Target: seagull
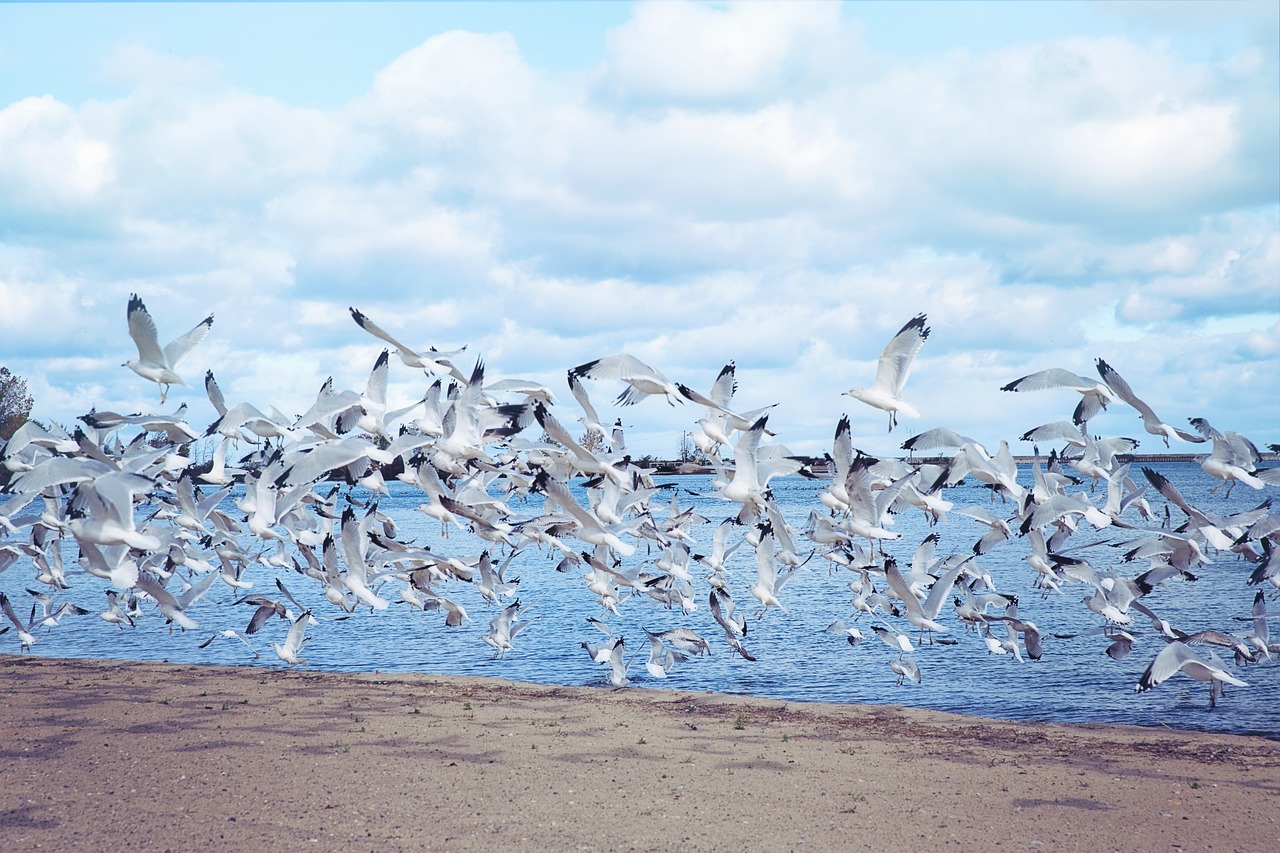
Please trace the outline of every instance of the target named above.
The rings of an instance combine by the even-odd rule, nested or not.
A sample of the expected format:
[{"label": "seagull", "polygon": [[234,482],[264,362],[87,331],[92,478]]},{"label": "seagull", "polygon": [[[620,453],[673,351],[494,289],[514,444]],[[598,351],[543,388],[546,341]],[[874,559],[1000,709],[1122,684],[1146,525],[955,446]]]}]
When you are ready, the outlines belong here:
[{"label": "seagull", "polygon": [[578,378],[623,380],[628,386],[615,401],[619,405],[633,405],[650,395],[665,395],[670,405],[685,401],[679,388],[658,371],[632,355],[621,353],[594,360],[572,368],[570,374]]},{"label": "seagull", "polygon": [[[40,624],[46,627],[53,627],[57,625],[62,617],[66,615],[86,615],[91,612],[68,601],[56,607],[53,597],[46,593],[28,588],[27,592],[35,598],[41,610]],[[1265,629],[1265,619],[1262,623]]]},{"label": "seagull", "polygon": [[1232,431],[1220,432],[1204,418],[1191,418],[1190,423],[1204,438],[1213,442],[1213,451],[1199,462],[1204,472],[1223,481],[1210,489],[1211,493],[1215,493],[1225,485],[1224,498],[1228,496],[1238,480],[1257,490],[1262,489],[1266,483],[1280,486],[1280,468],[1258,469],[1256,463],[1262,459],[1258,449],[1248,438],[1237,432]]},{"label": "seagull", "polygon": [[195,629],[199,624],[184,613],[185,609],[205,593],[218,576],[210,572],[199,582],[191,587],[180,597],[176,597],[165,588],[162,582],[156,580],[150,574],[140,573],[135,585],[137,589],[155,602],[160,613],[170,622],[176,623],[184,629]]},{"label": "seagull", "polygon": [[644,629],[646,634],[651,638],[666,642],[678,651],[691,656],[710,655],[710,648],[707,640],[692,630],[686,627],[678,627],[661,632],[654,632]]},{"label": "seagull", "polygon": [[0,608],[16,629],[20,642],[21,651],[28,651],[36,641],[36,637],[30,632],[36,623],[35,614],[36,608],[33,603],[30,617],[25,625],[20,621],[15,613],[7,596],[0,590]]},{"label": "seagull", "polygon": [[940,611],[961,572],[965,570],[965,560],[960,561],[934,583],[925,602],[921,603],[904,579],[892,557],[885,557],[884,570],[889,587],[903,602],[906,618],[913,625],[920,629],[922,640],[924,631],[929,631],[932,643],[932,632],[945,632],[949,629],[936,621]]},{"label": "seagull", "polygon": [[599,416],[579,378],[570,370],[567,375],[567,380],[571,393],[585,414],[577,420],[585,427],[587,434],[594,433],[607,441],[610,436],[610,430],[601,423]]},{"label": "seagull", "polygon": [[299,654],[310,638],[305,637],[306,628],[311,619],[311,611],[306,611],[299,615],[289,629],[285,643],[282,645],[275,643],[270,644],[279,658],[291,667],[306,664],[306,659],[300,658]]},{"label": "seagull", "polygon": [[740,638],[747,633],[746,621],[740,616],[735,616],[734,602],[727,589],[717,589],[713,587],[709,594],[709,606],[714,619],[723,629],[726,641],[732,649],[748,661],[756,661],[756,659],[743,645]]},{"label": "seagull", "polygon": [[1061,368],[1048,368],[1012,381],[1001,387],[1002,391],[1015,392],[1064,389],[1075,390],[1081,394],[1082,398],[1073,413],[1073,423],[1079,426],[1083,426],[1100,411],[1106,409],[1109,403],[1115,401],[1115,394],[1105,385]]},{"label": "seagull", "polygon": [[108,546],[122,544],[144,551],[156,551],[162,547],[161,539],[136,528],[133,507],[133,497],[143,494],[155,484],[148,476],[121,471],[113,471],[81,484],[76,491],[78,504],[85,511],[66,525],[83,549],[85,543]]},{"label": "seagull", "polygon": [[108,609],[99,614],[102,620],[122,628],[127,624],[132,627],[135,621],[120,606],[118,593],[109,589],[104,592],[108,601]]},{"label": "seagull", "polygon": [[1174,427],[1162,421],[1148,404],[1136,396],[1127,382],[1109,364],[1100,358],[1095,361],[1097,369],[1102,379],[1120,399],[1127,403],[1139,412],[1145,428],[1148,433],[1162,437],[1167,448],[1171,437],[1176,437],[1188,442],[1200,443],[1206,442],[1205,438]]},{"label": "seagull", "polygon": [[197,647],[201,649],[206,648],[218,638],[230,639],[234,639],[238,640],[246,646],[255,659],[259,658],[259,654],[255,651],[249,641],[232,629],[224,629],[212,635]]},{"label": "seagull", "polygon": [[1187,645],[1179,640],[1168,644],[1156,657],[1143,674],[1135,687],[1135,692],[1143,692],[1154,687],[1180,671],[1197,680],[1209,683],[1211,708],[1216,707],[1216,696],[1222,692],[1225,684],[1230,683],[1236,686],[1248,686],[1246,682],[1234,676],[1226,670],[1224,662],[1210,650],[1208,659],[1200,657]]},{"label": "seagull", "polygon": [[740,414],[729,408],[737,388],[735,363],[731,361],[720,371],[707,396],[677,382],[677,387],[686,399],[707,407],[707,416],[698,422],[702,434],[714,444],[728,446],[731,442],[728,434],[735,430],[747,430],[764,414],[778,404],[773,404]]},{"label": "seagull", "polygon": [[902,659],[905,654],[913,650],[913,644],[910,637],[885,623],[871,626],[872,631],[890,648],[899,652],[899,659]]},{"label": "seagull", "polygon": [[488,633],[482,637],[483,641],[495,649],[494,658],[500,658],[513,647],[512,643],[516,636],[533,623],[532,619],[519,620],[521,602],[517,599],[504,608],[491,620]]},{"label": "seagull", "polygon": [[920,412],[900,395],[911,368],[914,359],[930,332],[925,314],[919,314],[904,325],[885,347],[879,359],[874,383],[868,388],[855,387],[843,393],[889,413],[889,432],[896,426],[898,411],[912,418],[920,418]]},{"label": "seagull", "polygon": [[124,365],[142,377],[161,385],[160,403],[164,403],[171,384],[186,384],[175,371],[178,362],[208,335],[213,321],[212,313],[184,335],[178,337],[161,349],[155,323],[141,299],[136,294],[132,294],[128,303],[127,316],[129,333],[138,349],[138,358],[126,361]]},{"label": "seagull", "polygon": [[856,645],[862,642],[865,637],[863,633],[858,628],[848,625],[841,620],[837,619],[825,628],[824,632],[844,636],[850,645]]},{"label": "seagull", "polygon": [[450,375],[460,382],[466,383],[467,379],[453,364],[451,359],[461,354],[466,347],[453,351],[441,352],[432,347],[426,352],[418,352],[411,349],[396,339],[353,306],[349,310],[354,321],[368,333],[392,345],[403,363],[407,366],[422,369],[429,374],[445,374]]},{"label": "seagull", "polygon": [[794,572],[779,575],[777,561],[777,538],[772,524],[766,521],[758,527],[759,541],[755,549],[757,573],[757,580],[750,590],[751,595],[761,602],[762,607],[758,612],[758,619],[763,616],[768,607],[776,606],[785,613],[786,609],[776,597],[785,583],[794,576]]},{"label": "seagull", "polygon": [[[634,545],[620,538],[619,534],[627,532],[624,525],[604,525],[596,515],[575,500],[564,483],[549,475],[545,471],[539,471],[534,484],[534,491],[544,494],[549,502],[554,502],[567,512],[575,524],[574,534],[582,541],[595,546],[605,545],[625,557],[634,554],[636,549]],[[446,507],[452,508],[446,500]]]},{"label": "seagull", "polygon": [[681,651],[665,648],[660,635],[646,631],[650,645],[650,656],[645,665],[648,672],[655,678],[666,678],[672,667],[677,663],[683,663],[689,659],[689,655]]},{"label": "seagull", "polygon": [[903,656],[897,659],[890,659],[888,663],[891,670],[898,675],[897,684],[900,685],[904,684],[905,680],[909,679],[918,684],[922,682],[919,667],[916,661],[912,658]]},{"label": "seagull", "polygon": [[252,604],[256,608],[243,634],[251,635],[259,631],[264,624],[274,615],[284,619],[290,619],[290,613],[284,605],[276,600],[261,594],[250,594],[234,601],[233,604]]}]

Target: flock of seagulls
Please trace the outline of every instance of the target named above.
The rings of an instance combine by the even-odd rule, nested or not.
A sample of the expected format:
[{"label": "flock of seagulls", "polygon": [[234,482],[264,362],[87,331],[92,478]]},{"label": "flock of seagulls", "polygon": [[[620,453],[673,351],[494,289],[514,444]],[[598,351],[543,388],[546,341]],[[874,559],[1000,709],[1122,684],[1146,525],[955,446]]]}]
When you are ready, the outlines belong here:
[{"label": "flock of seagulls", "polygon": [[[529,588],[508,573],[517,555],[541,553],[556,570],[546,580],[580,587],[586,624],[607,638],[579,644],[616,688],[629,684],[633,659],[648,650],[647,675],[659,679],[720,647],[751,663],[750,630],[761,619],[789,618],[787,584],[802,572],[826,571],[834,588],[853,594],[826,631],[858,646],[870,631],[894,652],[887,667],[899,684],[926,678],[916,657],[922,645],[957,645],[964,634],[976,635],[991,655],[1034,661],[1045,656],[1045,637],[1099,636],[1112,659],[1130,654],[1146,620],[1160,648],[1135,689],[1151,689],[1179,672],[1208,684],[1213,707],[1226,684],[1246,686],[1214,649],[1243,666],[1264,664],[1280,653],[1269,633],[1265,589],[1280,590],[1280,517],[1265,499],[1250,511],[1228,515],[1191,505],[1162,474],[1121,461],[1139,445],[1133,438],[1092,436],[1088,420],[1109,406],[1130,405],[1162,441],[1213,442],[1201,466],[1225,488],[1280,486],[1280,468],[1266,468],[1250,439],[1194,417],[1192,433],[1163,422],[1110,365],[1097,359],[1098,381],[1057,367],[1005,384],[1008,392],[1071,390],[1081,396],[1069,418],[1032,428],[1021,439],[1056,447],[1024,471],[1005,440],[994,451],[943,426],[906,438],[903,459],[878,459],[853,447],[848,416],[837,423],[826,463],[817,470],[787,449],[767,426],[774,406],[738,411],[736,369],[731,361],[703,395],[626,353],[611,355],[570,368],[565,379],[580,416],[561,407],[552,388],[519,378],[490,382],[482,358],[465,365],[465,350],[411,349],[353,307],[353,322],[385,344],[363,389],[342,389],[327,380],[301,416],[226,399],[211,370],[204,389],[218,417],[204,429],[187,422],[185,404],[167,414],[87,412],[73,432],[28,420],[0,450],[0,571],[31,565],[31,615],[0,593],[0,608],[24,651],[66,619],[90,614],[83,589],[100,586],[101,619],[124,630],[158,616],[174,630],[212,632],[202,646],[233,638],[257,656],[251,638],[261,632],[278,635],[269,646],[286,666],[300,666],[311,633],[325,622],[400,605],[439,615],[451,629],[474,621],[454,589],[470,584],[493,614],[481,639],[501,658],[539,618],[520,602]],[[631,407],[655,396],[699,414],[693,434],[725,516],[713,520],[680,503],[680,490],[661,487],[627,455],[621,420],[608,427],[588,395],[596,383],[622,383],[614,404]],[[1259,587],[1243,633],[1220,613],[1217,626],[1176,627],[1158,615],[1161,591],[1227,559],[1246,563],[1245,584]],[[872,385],[844,393],[888,414],[889,429],[921,412],[903,396],[905,382],[930,330],[924,313],[908,321],[883,349]],[[139,354],[125,365],[159,387],[163,405],[181,360],[211,332],[212,315],[162,349],[152,316],[136,294],[127,303],[127,328]],[[706,637],[689,624],[645,634],[643,646],[631,652],[610,622],[622,609],[650,606],[689,618],[706,604],[717,630]],[[421,492],[419,510],[443,531],[436,545],[406,540],[379,506],[390,477]],[[935,529],[904,554],[894,520],[918,510],[930,530],[957,514],[981,530],[966,549],[941,554]],[[792,474],[827,479],[803,526],[789,522],[770,482]],[[1051,630],[1026,617],[1028,598],[1076,595],[1086,631]],[[386,392],[392,351],[406,368],[421,372],[422,396],[404,408],[390,408]],[[244,606],[245,624],[211,626],[199,602],[215,588]],[[1025,575],[997,579],[981,564],[987,554],[1022,549]],[[966,480],[984,486],[985,502],[958,506],[951,488]],[[195,466],[186,452],[202,437],[217,442],[211,465]],[[1104,532],[1113,548],[1100,550],[1080,531]],[[1147,498],[1165,498],[1163,519]]]}]

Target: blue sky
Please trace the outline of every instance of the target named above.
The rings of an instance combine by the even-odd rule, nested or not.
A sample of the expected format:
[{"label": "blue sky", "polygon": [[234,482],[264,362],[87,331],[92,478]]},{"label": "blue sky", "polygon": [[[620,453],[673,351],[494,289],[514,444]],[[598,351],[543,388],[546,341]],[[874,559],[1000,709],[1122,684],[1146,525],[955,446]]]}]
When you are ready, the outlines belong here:
[{"label": "blue sky", "polygon": [[[30,380],[38,416],[68,424],[90,407],[156,410],[156,390],[119,365],[133,355],[123,319],[129,293],[144,297],[165,336],[175,336],[214,310],[213,334],[183,365],[193,423],[213,418],[199,380],[212,367],[229,397],[300,412],[326,376],[359,389],[380,347],[349,320],[352,304],[414,346],[469,346],[497,376],[535,377],[562,392],[565,368],[612,352],[631,351],[678,381],[707,387],[725,361],[737,360],[742,407],[779,403],[771,422],[793,451],[821,453],[844,411],[867,452],[889,453],[910,433],[944,424],[990,444],[1069,414],[1076,401],[1063,393],[1001,394],[1000,384],[1047,366],[1089,375],[1102,356],[1170,423],[1198,415],[1263,442],[1280,441],[1280,28],[1276,3],[660,3],[0,4],[0,361]],[[923,416],[885,436],[883,415],[840,394],[870,380],[880,348],[907,319],[924,310],[934,330],[906,387]],[[699,413],[651,401],[620,413],[608,405],[619,389],[600,382],[591,389],[604,417],[623,415],[637,453],[668,454]],[[1096,433],[1144,436],[1132,410],[1114,409],[1093,423]],[[421,378],[394,364],[392,396],[406,404],[421,392]]]}]

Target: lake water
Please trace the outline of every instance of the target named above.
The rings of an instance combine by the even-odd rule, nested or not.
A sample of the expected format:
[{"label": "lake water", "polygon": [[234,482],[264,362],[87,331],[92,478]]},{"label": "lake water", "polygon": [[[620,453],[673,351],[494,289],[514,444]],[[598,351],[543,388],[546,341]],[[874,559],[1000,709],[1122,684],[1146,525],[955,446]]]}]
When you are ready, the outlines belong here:
[{"label": "lake water", "polygon": [[[704,569],[693,566],[698,607],[690,614],[669,610],[646,597],[624,599],[616,616],[603,611],[577,571],[555,572],[559,556],[526,547],[507,574],[521,579],[518,597],[535,620],[501,659],[481,640],[499,607],[487,605],[470,584],[453,582],[438,589],[465,606],[471,619],[458,628],[447,628],[441,612],[421,612],[399,603],[376,613],[364,607],[346,621],[327,621],[342,613],[324,600],[317,583],[291,571],[256,565],[245,574],[257,591],[277,597],[274,581],[279,576],[316,615],[304,654],[311,669],[488,676],[542,683],[608,686],[608,669],[591,661],[579,644],[605,638],[585,618],[601,616],[638,656],[630,670],[633,685],[835,703],[890,703],[1005,719],[1158,725],[1280,737],[1280,665],[1274,662],[1233,669],[1250,686],[1230,688],[1215,710],[1209,710],[1207,686],[1180,674],[1144,694],[1135,694],[1133,685],[1164,644],[1137,613],[1134,627],[1142,631],[1130,656],[1117,662],[1103,654],[1109,642],[1099,636],[1053,637],[1095,628],[1102,622],[1080,602],[1092,589],[1076,584],[1046,598],[1033,587],[1026,540],[1014,538],[978,560],[1002,592],[1019,596],[1021,614],[1044,632],[1044,658],[1023,663],[989,653],[980,637],[964,631],[948,604],[940,617],[957,645],[926,644],[915,652],[923,683],[898,685],[887,663],[897,655],[872,635],[868,617],[855,621],[847,585],[855,576],[815,557],[787,584],[779,597],[786,608],[750,622],[745,643],[758,660],[752,663],[730,652],[708,610]],[[250,640],[261,656],[255,660],[240,642],[219,638],[204,650],[197,647],[218,629],[245,629],[253,608],[231,605],[239,593],[219,581],[188,613],[201,624],[197,631],[171,631],[159,614],[149,613],[133,628],[120,629],[93,616],[65,618],[55,629],[39,628],[32,653],[48,656],[227,664],[282,667],[267,643],[283,641],[289,625],[275,618]],[[1196,582],[1170,581],[1143,599],[1159,615],[1186,632],[1212,628],[1244,634],[1250,626],[1231,617],[1248,615],[1257,588],[1245,584],[1253,566],[1228,553],[1211,553]],[[422,494],[396,482],[379,506],[400,524],[397,536],[470,561],[486,544],[462,531],[441,539],[438,523],[416,511]],[[686,624],[711,640],[713,654],[676,665],[667,679],[652,678],[642,665],[648,654],[643,628],[657,631]],[[1194,505],[1223,514],[1257,506],[1266,495],[1239,486],[1227,500],[1208,491],[1215,483],[1194,463],[1156,465]],[[712,520],[692,531],[705,553],[719,521],[737,508],[711,496],[710,477],[657,477],[681,490],[680,499]],[[1122,544],[1141,534],[1112,528],[1098,533],[1084,524],[1069,545],[1108,541],[1072,554],[1131,576],[1147,568],[1145,563],[1121,563]],[[790,525],[800,532],[827,482],[791,477],[774,480],[773,487]],[[935,555],[969,551],[986,527],[955,513],[933,530],[942,536]],[[730,586],[740,610],[753,611],[754,553],[743,546],[730,561]],[[886,543],[886,550],[907,566],[918,543],[931,531],[919,511],[896,518],[901,540]],[[23,589],[36,587],[30,562],[20,561],[0,575],[0,585],[24,618],[32,600]],[[104,582],[84,574],[71,577],[72,588],[58,596],[98,613],[105,608]],[[946,494],[956,505],[980,504],[997,513],[1012,511],[979,487],[963,484]],[[836,618],[861,628],[868,639],[855,647],[824,630]],[[510,502],[515,515],[529,518],[540,511],[540,499]],[[19,652],[16,631],[0,637],[0,651]],[[628,565],[657,557],[642,546]],[[1162,514],[1164,499],[1149,489],[1148,500]],[[68,542],[63,551],[72,570],[76,549]],[[809,542],[797,535],[797,545],[807,554]],[[395,580],[383,592],[397,599]],[[905,620],[892,620],[903,631],[911,630]],[[1025,466],[1019,481],[1031,482]],[[1175,525],[1184,518],[1172,508]]]}]

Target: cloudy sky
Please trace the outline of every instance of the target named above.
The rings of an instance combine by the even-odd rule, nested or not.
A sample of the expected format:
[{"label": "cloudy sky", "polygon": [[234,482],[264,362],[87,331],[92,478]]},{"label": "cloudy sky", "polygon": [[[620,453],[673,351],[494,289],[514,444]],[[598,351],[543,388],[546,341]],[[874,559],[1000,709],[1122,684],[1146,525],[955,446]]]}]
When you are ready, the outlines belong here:
[{"label": "cloudy sky", "polygon": [[[842,412],[852,416],[857,446],[886,454],[911,433],[942,424],[993,444],[1071,413],[1071,392],[1000,393],[1002,383],[1049,366],[1091,375],[1102,356],[1171,424],[1196,415],[1264,442],[1280,441],[1280,22],[1276,3],[660,3],[0,5],[0,362],[28,379],[39,417],[69,425],[90,408],[160,411],[157,389],[120,365],[135,355],[124,320],[130,293],[143,297],[167,341],[214,311],[213,333],[181,366],[190,387],[170,394],[200,427],[214,418],[200,380],[212,367],[229,399],[302,412],[326,377],[360,390],[382,345],[353,324],[346,308],[356,306],[414,348],[463,346],[486,359],[490,377],[536,378],[558,389],[564,421],[577,417],[563,380],[567,367],[621,350],[704,392],[726,361],[737,361],[741,408],[780,403],[769,423],[795,452],[822,453]],[[933,329],[906,387],[923,416],[886,435],[887,417],[840,393],[870,382],[881,347],[906,320],[923,311]],[[617,383],[589,385],[603,418],[624,417],[635,454],[671,455],[700,412],[652,399],[623,412],[610,406]],[[1161,448],[1126,407],[1096,418],[1094,432],[1145,437],[1142,450]],[[392,361],[392,403],[408,403],[425,390],[422,375]]]}]

